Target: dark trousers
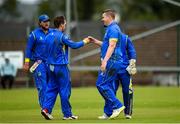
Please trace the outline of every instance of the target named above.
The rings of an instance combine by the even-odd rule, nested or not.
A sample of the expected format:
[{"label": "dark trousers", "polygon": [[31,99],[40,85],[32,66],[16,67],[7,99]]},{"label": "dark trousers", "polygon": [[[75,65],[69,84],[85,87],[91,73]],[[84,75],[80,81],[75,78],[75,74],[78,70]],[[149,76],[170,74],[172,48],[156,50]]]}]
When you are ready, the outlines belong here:
[{"label": "dark trousers", "polygon": [[9,82],[9,89],[11,89],[14,82],[14,76],[10,75],[5,75],[1,77],[1,82],[3,90],[4,89],[6,89],[6,82]]}]

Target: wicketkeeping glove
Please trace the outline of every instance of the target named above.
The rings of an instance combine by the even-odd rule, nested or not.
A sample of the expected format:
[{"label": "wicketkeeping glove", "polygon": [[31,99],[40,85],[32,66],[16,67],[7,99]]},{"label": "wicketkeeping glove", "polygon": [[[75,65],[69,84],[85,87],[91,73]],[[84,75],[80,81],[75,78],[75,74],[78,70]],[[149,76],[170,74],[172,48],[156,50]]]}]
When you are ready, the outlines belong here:
[{"label": "wicketkeeping glove", "polygon": [[131,59],[129,63],[129,65],[126,69],[130,75],[135,75],[137,73],[136,64],[136,60],[135,59]]},{"label": "wicketkeeping glove", "polygon": [[129,64],[131,67],[135,67],[136,65],[136,60],[135,59],[131,59],[129,60]]}]

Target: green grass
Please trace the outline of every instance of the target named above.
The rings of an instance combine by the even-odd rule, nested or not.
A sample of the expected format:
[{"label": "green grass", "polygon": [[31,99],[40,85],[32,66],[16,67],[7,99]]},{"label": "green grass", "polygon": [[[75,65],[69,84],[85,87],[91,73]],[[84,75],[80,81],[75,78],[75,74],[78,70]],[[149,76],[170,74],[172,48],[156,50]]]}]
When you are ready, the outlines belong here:
[{"label": "green grass", "polygon": [[[64,123],[144,123],[148,122],[153,123],[173,123],[180,122],[180,88],[174,87],[134,87],[135,91],[134,96],[134,103],[133,118],[130,120],[126,120],[123,114],[120,114],[120,116],[114,120],[98,120],[97,117],[103,113],[103,105],[104,103],[96,88],[91,87],[91,88],[72,88],[71,102],[73,109],[72,109],[74,114],[79,116],[79,120],[62,121],[62,115],[59,103],[59,96],[58,98],[53,111],[54,120],[48,121],[43,119],[40,113],[40,109],[37,98],[37,93],[36,89],[22,89],[4,90],[0,90],[0,123],[10,123],[14,122],[19,123],[55,123],[59,122]],[[122,94],[120,89],[117,96],[122,100]]]}]

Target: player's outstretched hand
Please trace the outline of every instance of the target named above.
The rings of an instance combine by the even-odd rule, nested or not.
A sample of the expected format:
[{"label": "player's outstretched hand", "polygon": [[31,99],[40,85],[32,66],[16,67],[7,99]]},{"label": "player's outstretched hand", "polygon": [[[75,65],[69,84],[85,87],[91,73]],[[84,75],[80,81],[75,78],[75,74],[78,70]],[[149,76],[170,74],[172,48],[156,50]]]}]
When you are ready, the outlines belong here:
[{"label": "player's outstretched hand", "polygon": [[90,43],[90,39],[87,37],[83,39],[83,42],[86,44]]},{"label": "player's outstretched hand", "polygon": [[88,36],[89,39],[91,43],[95,43],[96,39],[94,37],[90,36]]}]

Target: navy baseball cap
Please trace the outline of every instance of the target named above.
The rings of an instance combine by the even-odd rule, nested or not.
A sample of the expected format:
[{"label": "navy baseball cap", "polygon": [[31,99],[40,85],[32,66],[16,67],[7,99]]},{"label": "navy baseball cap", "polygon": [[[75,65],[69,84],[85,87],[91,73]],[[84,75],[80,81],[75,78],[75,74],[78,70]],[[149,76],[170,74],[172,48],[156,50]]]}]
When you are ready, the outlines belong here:
[{"label": "navy baseball cap", "polygon": [[39,22],[43,22],[50,21],[50,19],[48,15],[44,14],[42,15],[40,15],[39,18]]}]

